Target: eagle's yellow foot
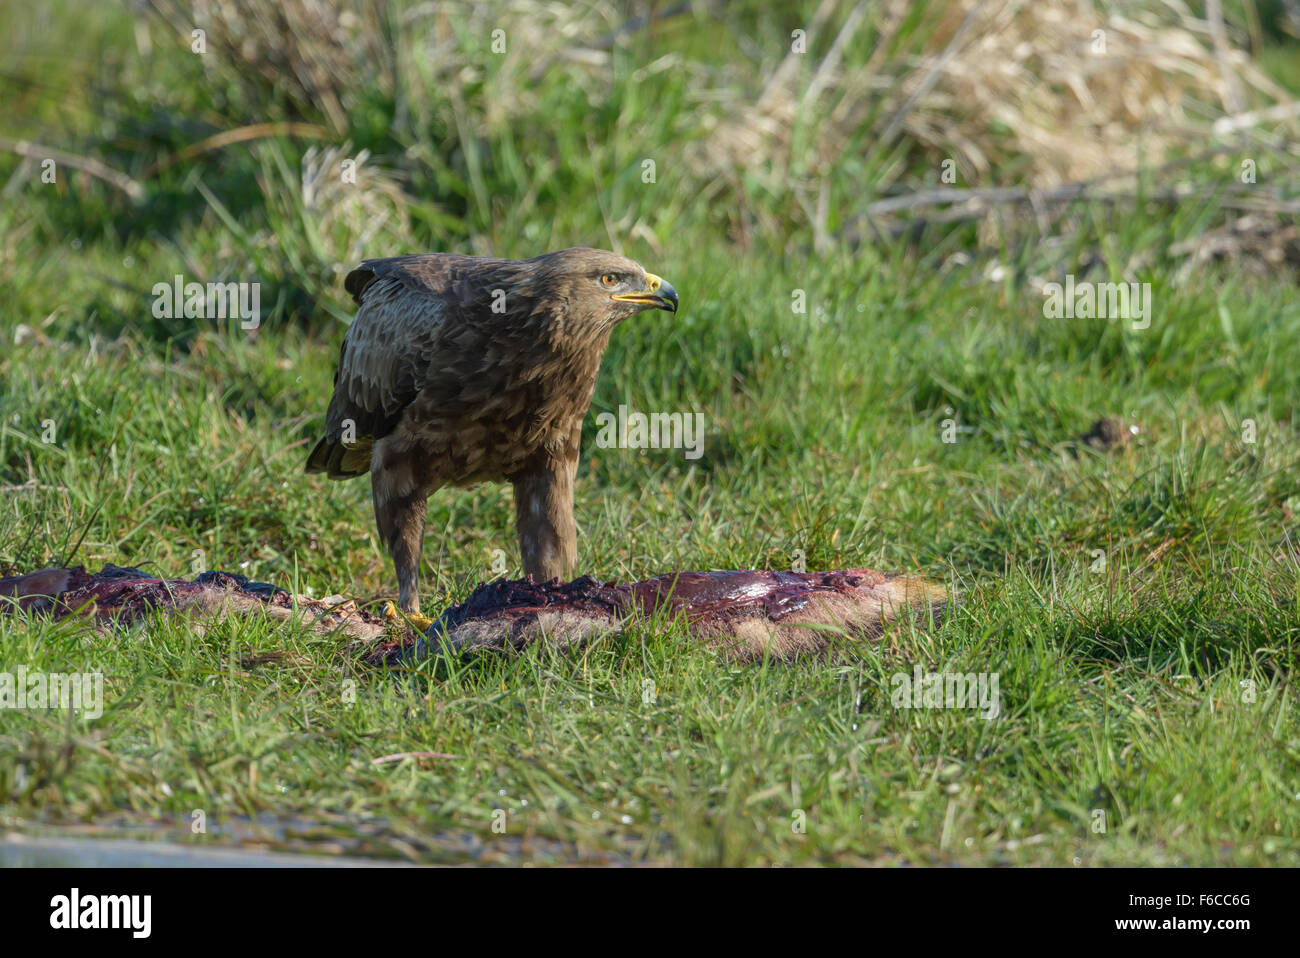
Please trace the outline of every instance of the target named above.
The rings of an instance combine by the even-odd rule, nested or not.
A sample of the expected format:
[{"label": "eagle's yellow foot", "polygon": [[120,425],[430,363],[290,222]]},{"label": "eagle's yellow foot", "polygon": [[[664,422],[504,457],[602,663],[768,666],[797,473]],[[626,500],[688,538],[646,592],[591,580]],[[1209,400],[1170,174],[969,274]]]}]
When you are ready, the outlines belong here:
[{"label": "eagle's yellow foot", "polygon": [[385,604],[382,616],[390,622],[396,622],[400,619],[404,620],[419,632],[425,632],[433,624],[433,620],[417,612],[409,613],[403,613],[390,601]]}]

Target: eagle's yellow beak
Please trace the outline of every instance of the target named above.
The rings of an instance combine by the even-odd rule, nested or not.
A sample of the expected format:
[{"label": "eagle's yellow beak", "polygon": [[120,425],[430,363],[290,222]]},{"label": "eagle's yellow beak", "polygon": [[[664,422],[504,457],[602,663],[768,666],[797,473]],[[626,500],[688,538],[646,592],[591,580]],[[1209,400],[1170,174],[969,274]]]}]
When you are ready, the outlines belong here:
[{"label": "eagle's yellow beak", "polygon": [[646,273],[647,288],[644,292],[633,293],[615,294],[610,297],[614,301],[630,303],[662,309],[676,313],[678,304],[678,296],[674,287],[660,277],[653,274]]}]

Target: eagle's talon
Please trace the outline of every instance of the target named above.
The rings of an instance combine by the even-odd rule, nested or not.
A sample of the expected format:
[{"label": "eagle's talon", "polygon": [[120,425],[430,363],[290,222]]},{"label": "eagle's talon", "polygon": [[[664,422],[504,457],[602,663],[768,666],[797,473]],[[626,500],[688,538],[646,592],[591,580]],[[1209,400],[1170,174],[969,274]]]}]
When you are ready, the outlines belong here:
[{"label": "eagle's talon", "polygon": [[434,621],[428,617],[418,612],[403,612],[396,607],[393,602],[387,601],[383,609],[382,616],[390,623],[396,623],[403,620],[414,629],[422,633],[428,630]]}]

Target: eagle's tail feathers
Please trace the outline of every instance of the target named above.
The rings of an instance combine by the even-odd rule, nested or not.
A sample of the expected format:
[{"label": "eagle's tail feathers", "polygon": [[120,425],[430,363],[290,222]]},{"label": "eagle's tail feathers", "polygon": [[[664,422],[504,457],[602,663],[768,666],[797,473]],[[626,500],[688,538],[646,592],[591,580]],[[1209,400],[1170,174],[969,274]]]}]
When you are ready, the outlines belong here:
[{"label": "eagle's tail feathers", "polygon": [[340,441],[330,441],[327,437],[321,439],[316,445],[307,460],[305,471],[309,473],[325,473],[329,479],[345,479],[365,475],[370,471],[372,440],[365,438],[358,439],[354,444],[346,445]]}]

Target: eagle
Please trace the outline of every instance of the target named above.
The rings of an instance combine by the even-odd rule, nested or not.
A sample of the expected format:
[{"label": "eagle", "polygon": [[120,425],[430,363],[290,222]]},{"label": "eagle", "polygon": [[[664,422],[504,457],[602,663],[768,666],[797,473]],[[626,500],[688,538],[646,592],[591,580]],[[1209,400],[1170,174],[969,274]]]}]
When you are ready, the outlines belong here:
[{"label": "eagle", "polygon": [[524,572],[543,582],[570,575],[577,559],[573,500],[581,430],[611,332],[620,322],[648,308],[677,312],[678,296],[672,285],[624,256],[595,248],[570,248],[519,261],[436,252],[367,260],[347,275],[344,286],[359,307],[343,341],[323,433],[307,459],[305,471],[340,481],[370,473],[377,532],[394,562],[402,611],[419,616],[418,580],[428,496],[438,488],[501,480],[513,484],[518,538]]}]

